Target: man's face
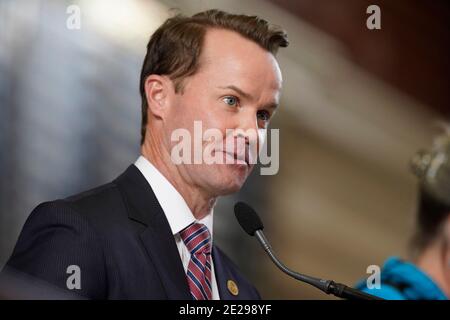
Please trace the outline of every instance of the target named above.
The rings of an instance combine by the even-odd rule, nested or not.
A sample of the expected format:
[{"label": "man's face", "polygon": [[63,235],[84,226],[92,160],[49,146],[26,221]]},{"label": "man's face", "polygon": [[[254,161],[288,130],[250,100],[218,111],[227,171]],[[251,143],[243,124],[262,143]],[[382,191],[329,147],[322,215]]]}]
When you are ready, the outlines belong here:
[{"label": "man's face", "polygon": [[[203,141],[200,147],[202,152],[206,150],[210,156],[223,158],[224,162],[233,162],[233,164],[222,163],[206,164],[179,164],[177,168],[186,182],[205,191],[214,196],[229,194],[239,190],[249,175],[254,165],[256,154],[249,155],[249,148],[245,144],[255,146],[258,153],[265,138],[265,130],[278,104],[282,79],[278,64],[273,55],[253,42],[232,31],[212,29],[207,31],[200,60],[200,68],[195,74],[185,80],[182,93],[174,94],[170,103],[167,120],[164,125],[166,136],[170,138],[174,129],[183,128],[189,130],[192,140],[199,138],[194,136],[194,121],[201,121],[203,133],[210,128],[218,129],[222,133],[221,142],[214,139]],[[254,131],[255,135],[238,135],[235,130],[230,136],[230,130],[240,129],[246,132]],[[177,142],[169,142],[171,149]],[[236,146],[230,149],[230,141]],[[191,145],[195,147],[193,140]]]}]

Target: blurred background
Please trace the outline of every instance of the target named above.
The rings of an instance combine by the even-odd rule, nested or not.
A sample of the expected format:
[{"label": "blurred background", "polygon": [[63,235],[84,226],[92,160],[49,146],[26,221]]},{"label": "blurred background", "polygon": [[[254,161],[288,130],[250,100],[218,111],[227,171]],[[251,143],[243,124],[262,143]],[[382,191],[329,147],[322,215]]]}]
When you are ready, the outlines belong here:
[{"label": "blurred background", "polygon": [[[261,176],[256,169],[239,194],[223,198],[215,209],[215,241],[231,256],[267,299],[330,299],[317,290],[296,282],[278,271],[255,241],[244,234],[235,220],[232,207],[238,199],[246,200],[259,211],[266,225],[266,233],[274,248],[287,265],[298,271],[352,285],[366,275],[366,268],[371,264],[381,265],[385,258],[393,254],[408,258],[407,244],[413,228],[416,203],[417,183],[408,169],[409,160],[417,149],[428,147],[437,131],[436,123],[450,117],[449,74],[450,2],[443,0],[383,0],[253,0],[201,1],[138,0],[40,1],[0,0],[0,269],[9,257],[25,220],[33,208],[41,202],[64,197],[112,180],[138,157],[140,132],[140,99],[138,86],[140,70],[150,35],[175,9],[189,15],[206,9],[217,8],[235,13],[259,15],[286,29],[290,40],[290,47],[280,50],[278,57],[284,77],[282,104],[271,127],[280,129],[280,169],[276,176]],[[377,4],[381,10],[381,31],[366,28],[367,6]],[[67,9],[74,4],[80,11],[80,29],[67,29],[67,19],[75,12]]]}]

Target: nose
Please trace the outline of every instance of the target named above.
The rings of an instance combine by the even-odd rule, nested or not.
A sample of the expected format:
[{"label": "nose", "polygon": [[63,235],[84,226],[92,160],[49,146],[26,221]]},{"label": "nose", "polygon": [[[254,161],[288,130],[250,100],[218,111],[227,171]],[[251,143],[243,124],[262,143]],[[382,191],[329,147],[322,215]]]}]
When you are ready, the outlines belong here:
[{"label": "nose", "polygon": [[239,129],[241,129],[245,131],[254,130],[252,131],[257,131],[258,127],[258,124],[255,111],[251,108],[247,108],[247,110],[241,110],[239,117],[238,125]]},{"label": "nose", "polygon": [[240,113],[238,128],[236,136],[240,139],[245,139],[246,147],[252,149],[254,146],[256,153],[258,153],[260,145],[259,136],[258,129],[259,131],[258,123],[256,115],[256,111],[252,108],[248,108],[245,112]]}]

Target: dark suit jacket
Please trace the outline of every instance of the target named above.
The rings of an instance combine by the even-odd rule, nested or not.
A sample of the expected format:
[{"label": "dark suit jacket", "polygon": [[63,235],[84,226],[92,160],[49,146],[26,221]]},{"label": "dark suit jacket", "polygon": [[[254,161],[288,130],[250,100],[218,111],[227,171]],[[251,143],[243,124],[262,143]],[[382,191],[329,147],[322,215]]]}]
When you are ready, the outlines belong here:
[{"label": "dark suit jacket", "polygon": [[[28,291],[26,298],[33,297],[70,298],[73,293],[83,297],[94,299],[191,299],[186,277],[175,241],[166,217],[150,186],[137,168],[132,164],[125,172],[112,182],[99,187],[65,199],[43,203],[34,209],[24,226],[11,257],[7,263],[3,274],[9,274],[9,281],[3,281],[3,295],[10,296],[23,297],[23,291]],[[258,292],[242,275],[231,261],[218,247],[213,245],[212,255],[219,292],[221,299],[260,299]],[[68,290],[66,282],[70,274],[66,272],[69,265],[79,265],[81,289]],[[239,291],[237,296],[231,294],[227,285],[227,280],[232,280],[237,284]],[[10,280],[21,275],[32,280]],[[50,292],[57,287],[60,292]]]}]

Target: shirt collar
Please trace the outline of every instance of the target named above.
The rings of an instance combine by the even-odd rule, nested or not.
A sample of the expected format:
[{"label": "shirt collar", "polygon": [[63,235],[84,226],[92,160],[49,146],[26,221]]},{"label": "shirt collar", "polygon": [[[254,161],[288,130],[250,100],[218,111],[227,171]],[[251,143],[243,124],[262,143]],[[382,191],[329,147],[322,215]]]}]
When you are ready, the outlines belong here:
[{"label": "shirt collar", "polygon": [[196,220],[185,200],[172,184],[167,179],[151,162],[141,155],[134,164],[143,175],[151,187],[155,195],[165,214],[170,226],[173,235],[177,234],[191,224],[195,222],[204,224],[209,230],[212,240],[213,220],[213,211],[200,220]]}]

